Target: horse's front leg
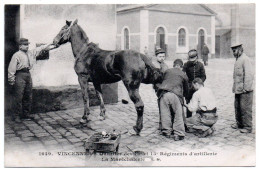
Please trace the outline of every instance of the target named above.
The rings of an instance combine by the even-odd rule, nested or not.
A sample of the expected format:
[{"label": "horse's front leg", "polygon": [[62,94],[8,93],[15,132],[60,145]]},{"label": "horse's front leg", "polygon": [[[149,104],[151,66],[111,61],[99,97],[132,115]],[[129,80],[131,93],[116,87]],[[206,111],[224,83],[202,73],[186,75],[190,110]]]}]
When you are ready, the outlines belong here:
[{"label": "horse's front leg", "polygon": [[83,98],[84,108],[84,113],[80,121],[80,123],[87,123],[88,119],[88,115],[90,114],[89,102],[88,87],[88,77],[85,75],[83,75],[79,74],[78,77],[79,85],[80,83]]},{"label": "horse's front leg", "polygon": [[101,84],[95,83],[93,83],[95,88],[96,93],[100,101],[100,116],[97,118],[100,120],[105,120],[105,113],[106,111],[103,98],[101,87]]},{"label": "horse's front leg", "polygon": [[125,85],[128,91],[130,98],[133,102],[135,106],[137,113],[137,119],[136,124],[137,125],[133,126],[134,132],[130,131],[129,130],[130,134],[133,134],[140,135],[140,133],[143,127],[143,118],[144,104],[141,98],[139,93],[139,89],[140,83],[133,85],[126,83],[129,81],[124,81],[124,85]]}]

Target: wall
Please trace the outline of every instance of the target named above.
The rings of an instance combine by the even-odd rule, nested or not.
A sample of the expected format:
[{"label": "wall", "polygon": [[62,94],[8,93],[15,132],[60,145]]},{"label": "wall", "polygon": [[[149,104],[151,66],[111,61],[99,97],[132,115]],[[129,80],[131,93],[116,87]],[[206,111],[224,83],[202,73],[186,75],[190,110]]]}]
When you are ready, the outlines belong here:
[{"label": "wall", "polygon": [[233,56],[230,48],[231,44],[231,31],[228,32],[224,34],[220,37],[220,57],[225,58],[232,58]]},{"label": "wall", "polygon": [[[24,12],[21,25],[22,35],[30,40],[30,49],[34,48],[36,43],[50,43],[64,25],[66,20],[75,21],[73,20],[78,19],[78,23],[83,29],[85,31],[91,42],[98,43],[102,49],[115,50],[116,46],[116,34],[115,5],[24,5]],[[73,69],[74,65],[74,58],[72,54],[70,42],[50,52],[50,59],[46,61],[37,61],[37,62],[32,71],[33,82],[34,86],[50,86],[71,85],[78,84],[77,76]]]},{"label": "wall", "polygon": [[[168,56],[176,58],[186,58],[188,50],[192,49],[197,48],[198,38],[198,34],[199,28],[203,28],[207,31],[205,33],[207,37],[208,38],[205,38],[210,49],[211,50],[211,16],[192,15],[186,14],[182,14],[165,12],[153,11],[149,11],[149,53],[154,55],[154,38],[155,30],[158,25],[162,25],[165,26],[166,30],[165,29],[166,35],[166,42],[168,45]],[[188,29],[187,30],[186,34],[188,37],[188,41],[187,45],[188,45],[185,51],[176,53],[176,47],[178,34],[177,31],[181,26],[183,26]]]},{"label": "wall", "polygon": [[255,45],[256,40],[255,37],[255,29],[241,29],[240,27],[239,31],[239,35],[240,43],[244,44],[243,45],[244,51],[247,55],[251,57],[255,57],[256,56],[255,53],[256,46]]},{"label": "wall", "polygon": [[117,46],[117,50],[119,50],[123,49],[123,41],[124,35],[122,31],[126,26],[129,30],[130,42],[130,49],[135,50],[139,52],[140,50],[140,11],[132,11],[134,12],[121,13],[117,13],[117,42],[116,40]]}]

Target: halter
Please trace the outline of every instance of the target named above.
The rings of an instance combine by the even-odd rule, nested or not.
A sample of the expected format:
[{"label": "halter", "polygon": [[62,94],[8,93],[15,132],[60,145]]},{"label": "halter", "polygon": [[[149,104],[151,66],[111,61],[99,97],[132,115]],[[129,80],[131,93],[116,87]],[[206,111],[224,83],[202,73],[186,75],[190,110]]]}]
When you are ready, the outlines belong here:
[{"label": "halter", "polygon": [[64,34],[70,33],[70,30],[72,26],[72,24],[71,24],[66,31],[61,37],[60,39],[61,39],[66,35]]}]

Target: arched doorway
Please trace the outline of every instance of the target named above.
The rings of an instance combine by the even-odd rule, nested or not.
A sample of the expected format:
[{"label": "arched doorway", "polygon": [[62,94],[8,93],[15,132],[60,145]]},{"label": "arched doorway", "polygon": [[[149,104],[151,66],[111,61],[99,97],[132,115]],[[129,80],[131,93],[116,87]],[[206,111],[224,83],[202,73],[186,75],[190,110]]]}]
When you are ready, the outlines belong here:
[{"label": "arched doorway", "polygon": [[205,33],[203,29],[200,29],[198,33],[198,47],[197,51],[198,49],[198,54],[201,59],[201,54],[202,48],[205,42]]},{"label": "arched doorway", "polygon": [[129,35],[129,31],[126,27],[124,30],[124,49],[130,49],[130,45],[128,44],[130,44],[129,40],[130,42]]},{"label": "arched doorway", "polygon": [[156,47],[160,47],[160,48],[165,50],[166,52],[165,37],[165,31],[163,27],[159,27],[156,32]]}]

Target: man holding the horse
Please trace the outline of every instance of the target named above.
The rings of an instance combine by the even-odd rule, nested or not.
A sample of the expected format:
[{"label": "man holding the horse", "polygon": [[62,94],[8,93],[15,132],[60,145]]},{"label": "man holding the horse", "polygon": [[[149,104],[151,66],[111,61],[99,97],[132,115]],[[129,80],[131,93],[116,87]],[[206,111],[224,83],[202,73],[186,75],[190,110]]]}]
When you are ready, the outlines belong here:
[{"label": "man holding the horse", "polygon": [[159,100],[160,109],[161,129],[162,134],[169,138],[173,138],[175,141],[182,140],[184,139],[185,135],[184,119],[183,112],[183,103],[184,96],[187,97],[188,93],[188,78],[182,70],[183,63],[181,59],[176,59],[174,62],[174,68],[168,69],[164,74],[162,82],[158,87],[157,95]]},{"label": "man holding the horse", "polygon": [[14,86],[15,100],[16,108],[14,114],[12,114],[12,119],[16,121],[17,122],[21,122],[21,119],[32,119],[33,117],[31,113],[32,95],[32,81],[31,77],[30,70],[35,62],[36,58],[40,56],[41,52],[50,50],[51,45],[43,45],[33,50],[28,50],[29,48],[29,43],[28,39],[22,37],[19,41],[19,51],[14,54],[9,64],[8,71],[8,81],[11,86]]}]

